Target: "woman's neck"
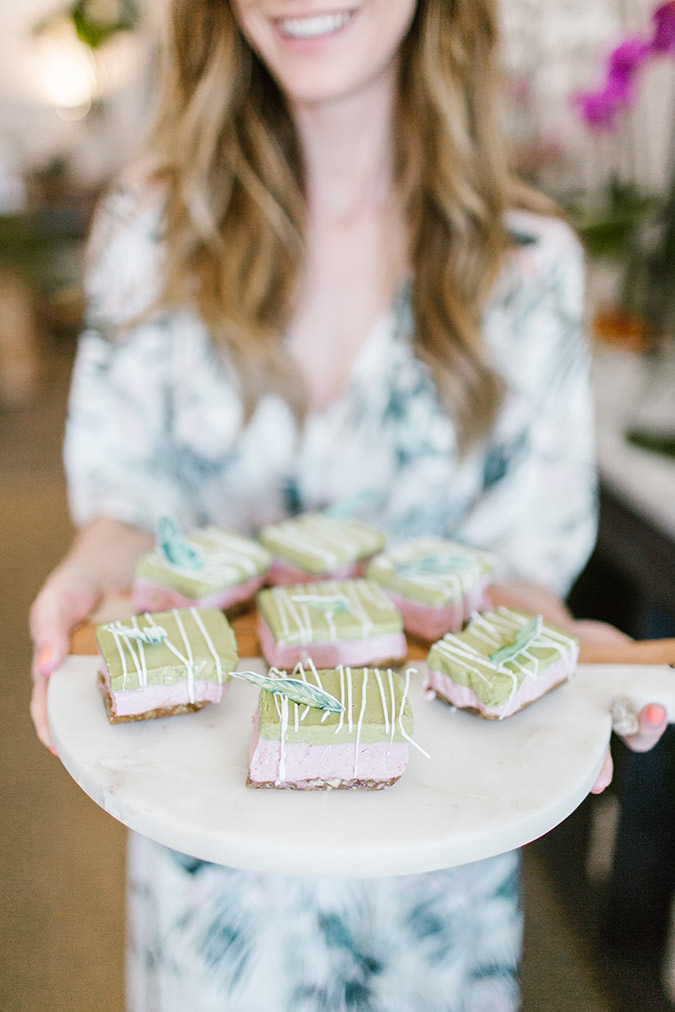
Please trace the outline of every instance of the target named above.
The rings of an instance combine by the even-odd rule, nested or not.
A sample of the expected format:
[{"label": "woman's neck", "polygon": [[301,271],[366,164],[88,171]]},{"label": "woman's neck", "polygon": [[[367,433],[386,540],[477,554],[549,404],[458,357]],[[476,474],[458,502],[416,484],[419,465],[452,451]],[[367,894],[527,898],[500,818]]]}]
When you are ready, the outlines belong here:
[{"label": "woman's neck", "polygon": [[309,216],[306,230],[307,256],[299,281],[293,318],[288,328],[288,348],[296,357],[307,383],[311,407],[320,410],[345,395],[354,365],[373,328],[390,307],[393,292],[404,273],[403,226],[392,198],[393,158],[392,127],[395,97],[394,74],[388,81],[376,80],[368,89],[335,102],[301,106],[293,111],[305,159]]},{"label": "woman's neck", "polygon": [[393,66],[386,75],[382,75],[366,89],[331,102],[294,106],[293,114],[304,154],[307,182],[307,195],[311,217],[328,218],[344,223],[365,212],[382,211],[390,201],[393,178],[393,131],[396,71]]}]

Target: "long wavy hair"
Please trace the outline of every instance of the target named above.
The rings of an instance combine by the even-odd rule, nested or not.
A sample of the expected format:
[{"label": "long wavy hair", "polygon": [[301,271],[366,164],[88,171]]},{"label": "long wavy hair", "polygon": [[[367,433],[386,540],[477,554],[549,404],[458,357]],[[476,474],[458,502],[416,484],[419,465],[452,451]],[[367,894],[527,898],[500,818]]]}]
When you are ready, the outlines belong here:
[{"label": "long wavy hair", "polygon": [[[302,151],[283,94],[261,60],[243,38],[227,0],[170,0],[160,61],[157,112],[147,149],[152,171],[166,185],[165,266],[160,301],[166,307],[194,301],[214,340],[220,344],[236,369],[248,411],[266,389],[282,393],[301,416],[306,402],[304,386],[281,338],[291,318],[299,275],[304,263],[307,212]],[[404,225],[408,263],[411,270],[416,352],[431,368],[441,397],[456,424],[461,446],[468,446],[488,430],[502,398],[501,383],[488,358],[480,333],[480,317],[509,243],[503,219],[513,191],[500,120],[497,13],[495,0],[421,0],[402,48],[394,137],[394,207]]]}]

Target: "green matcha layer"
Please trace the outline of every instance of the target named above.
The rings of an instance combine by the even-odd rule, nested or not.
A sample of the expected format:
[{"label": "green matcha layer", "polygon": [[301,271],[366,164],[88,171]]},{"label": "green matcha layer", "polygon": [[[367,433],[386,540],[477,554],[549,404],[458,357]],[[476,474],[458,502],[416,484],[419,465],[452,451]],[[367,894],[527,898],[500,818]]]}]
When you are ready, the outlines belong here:
[{"label": "green matcha layer", "polygon": [[185,597],[197,600],[224,588],[234,587],[263,575],[269,567],[271,558],[268,552],[255,541],[238,534],[222,530],[216,527],[206,527],[190,533],[187,541],[194,550],[197,561],[195,565],[177,565],[169,562],[161,551],[156,549],[143,555],[136,565],[134,575],[136,579],[145,580],[157,585],[169,587]]},{"label": "green matcha layer", "polygon": [[260,543],[274,555],[303,571],[312,574],[327,573],[370,557],[384,547],[386,536],[376,529],[356,519],[335,517],[319,513],[306,513],[277,524],[264,527],[259,534]]},{"label": "green matcha layer", "polygon": [[304,743],[312,745],[338,745],[358,741],[363,744],[371,744],[386,740],[401,742],[409,741],[413,731],[413,713],[399,673],[375,668],[345,668],[303,671],[303,679],[318,685],[344,705],[344,712],[335,713],[282,700],[278,695],[264,691],[260,693],[258,724],[258,737],[273,741],[281,741],[282,729],[286,744]]},{"label": "green matcha layer", "polygon": [[492,555],[472,549],[446,539],[429,537],[416,539],[394,547],[376,556],[367,567],[366,576],[375,580],[388,590],[405,598],[433,607],[442,607],[450,602],[460,599],[475,585],[484,581],[496,568],[496,560]]},{"label": "green matcha layer", "polygon": [[[449,633],[431,647],[427,659],[431,687],[457,705],[474,705],[474,701],[462,702],[465,696],[460,690],[456,698],[447,690],[450,683],[475,696],[475,705],[505,716],[505,708],[510,712],[519,705],[524,705],[572,674],[578,654],[578,639],[537,617],[504,606],[493,611],[476,615],[462,632],[455,634]],[[435,679],[436,672],[442,677],[440,681]],[[444,686],[443,677],[449,680]]]},{"label": "green matcha layer", "polygon": [[339,640],[358,640],[385,635],[403,633],[401,614],[376,582],[364,579],[350,580],[328,580],[290,586],[279,586],[262,590],[257,597],[259,615],[269,628],[276,643],[286,645],[318,643]]},{"label": "green matcha layer", "polygon": [[138,616],[123,622],[108,623],[97,626],[96,633],[99,650],[107,671],[111,691],[137,690],[149,686],[173,686],[180,682],[210,681],[220,686],[230,681],[230,671],[238,664],[238,652],[234,633],[221,610],[192,607]]}]

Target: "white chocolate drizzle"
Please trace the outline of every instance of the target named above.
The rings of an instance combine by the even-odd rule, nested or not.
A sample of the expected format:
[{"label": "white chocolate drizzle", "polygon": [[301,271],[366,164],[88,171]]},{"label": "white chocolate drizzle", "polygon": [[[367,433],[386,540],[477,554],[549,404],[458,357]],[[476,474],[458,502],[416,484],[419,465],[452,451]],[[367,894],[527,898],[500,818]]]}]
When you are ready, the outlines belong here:
[{"label": "white chocolate drizzle", "polygon": [[453,617],[459,622],[463,616],[463,596],[484,577],[496,568],[496,558],[488,553],[479,551],[446,539],[430,537],[418,539],[396,546],[374,557],[366,573],[390,588],[392,592],[417,600],[416,590],[430,592],[437,603],[432,606],[443,607],[452,606]]},{"label": "white chocolate drizzle", "polygon": [[[535,639],[515,656],[499,663],[457,634],[448,633],[431,648],[442,656],[456,662],[465,670],[487,685],[491,685],[496,675],[510,678],[511,684],[508,696],[498,715],[501,720],[508,713],[522,678],[527,678],[536,681],[542,677],[542,660],[533,653],[534,649],[552,650],[562,660],[577,646],[575,638],[542,622]],[[493,612],[472,614],[470,626],[464,631],[483,644],[492,652],[504,646],[504,636],[511,636],[532,619],[502,605]]]},{"label": "white chocolate drizzle", "polygon": [[[146,655],[142,643],[144,641],[139,641],[140,645],[139,651],[142,670],[141,684],[146,685],[148,681],[148,675]],[[133,616],[133,624],[135,628],[140,628],[138,622],[137,616]],[[164,634],[162,641],[167,638],[165,630],[161,630]],[[154,627],[147,627],[152,629]]]},{"label": "white chocolate drizzle", "polygon": [[395,702],[395,697],[393,681],[393,671],[388,667],[387,672],[390,690],[391,715],[390,722],[390,741],[393,741],[396,725]]},{"label": "white chocolate drizzle", "polygon": [[[336,668],[340,681],[340,692],[339,699],[344,709],[336,715],[337,719],[334,733],[338,734],[344,727],[346,722],[349,735],[353,737],[354,746],[352,776],[357,779],[361,741],[369,693],[376,692],[382,707],[382,718],[384,726],[384,740],[393,741],[397,729],[405,740],[429,759],[428,753],[406,732],[404,720],[409,691],[411,673],[416,672],[414,668],[407,669],[404,683],[399,680],[398,705],[397,700],[397,681],[401,678],[389,667],[385,672],[376,668],[363,668],[360,680],[361,691],[358,696],[352,667],[340,665]],[[286,765],[285,761],[288,732],[290,725],[298,735],[303,720],[310,708],[273,694],[273,699],[279,722],[279,760],[277,785],[285,779]],[[305,662],[319,687],[326,691],[314,662],[310,658]],[[293,675],[308,681],[304,663],[299,662],[293,670]],[[271,668],[270,674],[285,675],[279,669]],[[321,719],[322,724],[332,714],[325,712]],[[288,710],[291,705],[295,708],[291,717]]]},{"label": "white chocolate drizzle", "polygon": [[286,696],[282,696],[280,702],[281,709],[280,724],[281,733],[280,738],[279,776],[280,781],[285,778],[285,747],[288,725],[288,719],[289,701]]},{"label": "white chocolate drizzle", "polygon": [[203,636],[209,650],[215,662],[217,675],[219,684],[222,685],[223,675],[222,661],[206,628],[199,613],[196,608],[191,608],[191,613]]},{"label": "white chocolate drizzle", "polygon": [[386,734],[390,734],[390,721],[384,691],[384,687],[382,681],[381,673],[379,669],[375,668],[374,671],[382,705],[383,714]]},{"label": "white chocolate drizzle", "polygon": [[367,698],[368,672],[368,668],[365,668],[363,672],[361,695],[361,705],[357,723],[354,747],[354,757],[353,778],[356,779],[358,775],[358,764],[360,740],[365,713]]},{"label": "white chocolate drizzle", "polygon": [[382,542],[379,533],[357,521],[341,519],[317,513],[295,517],[263,529],[261,533],[261,540],[268,549],[282,553],[298,553],[309,558],[310,566],[320,566],[327,570],[333,569],[340,565],[349,563],[373,552]]},{"label": "white chocolate drizzle", "polygon": [[193,565],[185,565],[170,560],[159,544],[143,558],[152,565],[185,578],[209,585],[215,588],[232,586],[258,575],[269,565],[270,557],[266,550],[255,541],[233,532],[222,530],[213,525],[193,531],[189,536],[182,535],[186,545],[194,551],[201,561],[198,569]]},{"label": "white chocolate drizzle", "polygon": [[195,699],[195,662],[190,642],[178,610],[174,608],[173,613],[178,625],[179,631],[183,640],[186,651],[187,659],[187,678],[188,698],[190,703],[194,703]]},{"label": "white chocolate drizzle", "polygon": [[[218,684],[222,685],[224,676],[222,660],[197,608],[192,607],[183,611],[175,608],[171,611],[181,638],[182,650],[171,640],[163,626],[159,625],[153,613],[145,612],[143,617],[147,623],[146,628],[158,630],[162,636],[148,643],[135,633],[144,631],[136,615],[132,619],[132,627],[125,626],[119,621],[107,624],[104,628],[112,634],[122,668],[122,688],[127,689],[130,676],[133,670],[140,687],[148,686],[148,650],[153,651],[160,647],[169,650],[184,669],[189,701],[195,703],[195,680],[207,663],[204,659],[198,663],[195,659],[192,641],[183,621],[183,615],[189,614],[198,629],[215,664]],[[130,658],[132,662],[132,668],[128,662]]]},{"label": "white chocolate drizzle", "polygon": [[417,669],[413,668],[407,668],[404,688],[401,699],[398,722],[400,732],[404,738],[427,758],[431,758],[429,754],[416,742],[406,733],[403,721],[404,711],[409,692],[410,681],[411,673],[417,673]]},{"label": "white chocolate drizzle", "polygon": [[347,611],[358,629],[358,635],[366,638],[374,634],[378,620],[400,622],[400,614],[381,587],[374,581],[361,579],[346,581],[323,581],[293,587],[276,586],[262,592],[259,599],[263,616],[272,630],[278,643],[289,645],[306,645],[318,641],[334,641],[340,638],[339,615]]}]

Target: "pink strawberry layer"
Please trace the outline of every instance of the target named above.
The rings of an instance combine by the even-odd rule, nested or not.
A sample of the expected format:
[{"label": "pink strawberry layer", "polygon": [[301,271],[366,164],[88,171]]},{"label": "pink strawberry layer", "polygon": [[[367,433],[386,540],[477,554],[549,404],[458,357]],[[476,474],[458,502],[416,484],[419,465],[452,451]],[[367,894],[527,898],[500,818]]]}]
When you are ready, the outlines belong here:
[{"label": "pink strawberry layer", "polygon": [[172,685],[147,685],[137,689],[115,691],[111,689],[108,672],[103,671],[105,686],[110,695],[113,716],[127,716],[144,713],[157,709],[171,708],[177,705],[199,702],[220,702],[229,687],[229,682],[222,686],[207,680],[194,680],[191,699],[187,681],[181,680]]},{"label": "pink strawberry layer", "polygon": [[384,588],[387,595],[402,613],[404,627],[407,633],[429,641],[437,640],[447,633],[459,631],[474,611],[479,611],[486,608],[488,603],[486,592],[488,581],[484,581],[472,588],[461,598],[441,607],[428,605],[406,598],[391,590]]},{"label": "pink strawberry layer", "polygon": [[407,649],[404,633],[396,633],[353,640],[346,639],[307,644],[282,645],[276,642],[267,623],[259,616],[258,627],[258,635],[263,654],[270,665],[282,669],[292,669],[297,663],[310,657],[318,668],[334,668],[340,665],[354,667],[366,666],[405,658]]},{"label": "pink strawberry layer", "polygon": [[365,570],[366,562],[362,561],[340,567],[329,572],[316,574],[301,569],[278,557],[273,559],[267,574],[267,584],[285,586],[322,580],[334,579],[339,580],[361,577]]},{"label": "pink strawberry layer", "polygon": [[226,610],[232,606],[253,597],[262,586],[265,578],[257,577],[233,587],[227,588],[199,599],[188,598],[171,588],[158,585],[150,581],[138,578],[134,580],[132,591],[133,608],[138,612],[153,612],[193,606]]},{"label": "pink strawberry layer", "polygon": [[459,684],[446,675],[431,669],[427,671],[426,688],[459,708],[466,708],[475,710],[487,717],[506,718],[539,698],[551,689],[570,678],[575,669],[578,652],[575,648],[572,655],[561,659],[547,668],[538,676],[526,676],[517,692],[501,706],[488,706],[480,700],[470,688]]},{"label": "pink strawberry layer", "polygon": [[[352,781],[390,781],[401,776],[406,767],[408,759],[408,744],[386,740],[371,744],[359,744],[351,743],[314,745],[302,742],[283,744],[258,737],[257,719],[254,719],[249,768],[249,778],[254,783],[275,783],[292,784],[315,781],[322,783]],[[280,771],[283,756],[283,775]]]}]

